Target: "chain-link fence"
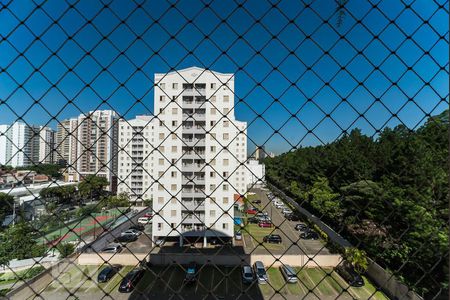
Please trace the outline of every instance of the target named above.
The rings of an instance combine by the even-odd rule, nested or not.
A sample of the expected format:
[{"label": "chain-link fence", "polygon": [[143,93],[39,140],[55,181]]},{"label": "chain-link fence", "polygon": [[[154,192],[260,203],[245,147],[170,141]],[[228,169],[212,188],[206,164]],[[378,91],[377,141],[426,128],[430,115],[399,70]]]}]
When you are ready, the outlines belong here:
[{"label": "chain-link fence", "polygon": [[395,299],[448,299],[448,291],[448,1],[359,1],[337,0],[286,1],[147,1],[20,0],[0,2],[0,295],[13,299]]}]

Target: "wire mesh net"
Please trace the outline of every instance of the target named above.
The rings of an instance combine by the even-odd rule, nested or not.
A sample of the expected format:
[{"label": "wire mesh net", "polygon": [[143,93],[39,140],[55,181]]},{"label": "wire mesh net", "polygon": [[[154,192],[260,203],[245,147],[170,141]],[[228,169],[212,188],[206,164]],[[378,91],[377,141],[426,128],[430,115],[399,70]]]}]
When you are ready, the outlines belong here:
[{"label": "wire mesh net", "polygon": [[0,273],[0,295],[13,299],[365,299],[448,299],[448,1],[358,1],[336,0],[296,1],[67,1],[17,1],[0,2]]}]

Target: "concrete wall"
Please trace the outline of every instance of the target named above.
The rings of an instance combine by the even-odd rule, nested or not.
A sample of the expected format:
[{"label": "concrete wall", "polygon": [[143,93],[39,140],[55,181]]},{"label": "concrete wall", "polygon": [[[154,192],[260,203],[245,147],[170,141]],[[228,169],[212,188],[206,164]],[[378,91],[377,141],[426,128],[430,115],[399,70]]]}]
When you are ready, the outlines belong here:
[{"label": "concrete wall", "polygon": [[267,266],[279,267],[283,264],[287,264],[300,267],[327,267],[331,268],[337,266],[340,262],[342,258],[338,255],[318,255],[310,259],[305,255],[272,255],[268,254],[254,255],[239,254],[223,255],[207,255],[199,253],[166,253],[150,254],[150,256],[146,254],[129,254],[127,253],[107,254],[85,253],[78,256],[78,264],[83,265],[98,265],[107,261],[112,264],[130,265],[134,266],[137,265],[142,261],[148,261],[154,265],[187,264],[193,261],[199,264],[209,264],[229,266],[231,265],[252,264],[257,261],[262,261]]},{"label": "concrete wall", "polygon": [[409,287],[397,280],[394,275],[390,273],[384,269],[374,261],[370,260],[369,267],[367,271],[367,276],[381,288],[390,298],[395,299],[400,299],[419,300],[424,299],[418,295],[414,292],[409,289]]},{"label": "concrete wall", "polygon": [[52,282],[56,279],[71,266],[76,262],[76,254],[69,257],[60,261],[56,264],[35,277],[14,288],[14,289],[6,295],[6,299],[33,299],[44,289]]}]

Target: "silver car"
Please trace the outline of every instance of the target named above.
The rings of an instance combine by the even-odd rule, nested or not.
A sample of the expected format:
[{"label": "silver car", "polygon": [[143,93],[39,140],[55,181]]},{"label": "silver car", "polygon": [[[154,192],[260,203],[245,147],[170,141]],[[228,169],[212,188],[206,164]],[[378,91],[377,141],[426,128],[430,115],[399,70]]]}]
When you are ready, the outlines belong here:
[{"label": "silver car", "polygon": [[256,261],[254,264],[253,269],[254,267],[254,272],[258,281],[259,284],[266,284],[268,281],[268,277],[264,266],[262,262],[260,261]]},{"label": "silver car", "polygon": [[281,272],[287,283],[297,283],[298,279],[295,271],[291,266],[287,265],[283,265],[281,268]]}]

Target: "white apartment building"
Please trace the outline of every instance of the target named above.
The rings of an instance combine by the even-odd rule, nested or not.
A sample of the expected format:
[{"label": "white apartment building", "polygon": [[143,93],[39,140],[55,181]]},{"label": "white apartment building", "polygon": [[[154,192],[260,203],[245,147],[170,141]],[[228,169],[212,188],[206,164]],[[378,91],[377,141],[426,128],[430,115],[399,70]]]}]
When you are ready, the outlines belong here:
[{"label": "white apartment building", "polygon": [[234,234],[234,209],[233,203],[235,194],[245,194],[247,188],[245,163],[247,156],[246,122],[236,121],[234,114],[234,75],[215,72],[194,67],[165,74],[155,74],[155,105],[154,109],[155,119],[155,151],[153,157],[153,176],[155,180],[153,191],[153,210],[155,214],[152,225],[152,240],[167,237],[179,237],[181,245],[184,239],[197,238],[201,237],[206,245],[208,238],[218,236],[231,238]]},{"label": "white apartment building", "polygon": [[246,166],[248,173],[248,180],[247,184],[249,185],[248,188],[251,188],[265,183],[265,165],[261,163],[256,159],[249,159],[247,162]]},{"label": "white apartment building", "polygon": [[39,130],[39,162],[44,164],[48,164],[53,163],[54,149],[54,145],[55,131],[50,128],[41,126]]},{"label": "white apartment building", "polygon": [[121,119],[118,126],[119,130],[118,142],[119,146],[118,161],[118,193],[126,193],[130,196],[130,200],[138,205],[142,204],[143,200],[148,200],[152,199],[152,193],[153,179],[152,175],[153,171],[154,130],[155,124],[153,116],[138,116],[134,119],[130,120]]},{"label": "white apartment building", "polygon": [[99,110],[97,111],[92,111],[87,114],[82,114],[75,118],[61,122],[58,126],[57,140],[56,147],[59,159],[64,159],[68,165],[68,172],[66,172],[66,181],[80,181],[84,177],[90,175],[94,175],[107,178],[110,183],[110,189],[114,189],[114,182],[117,175],[118,149],[118,116],[113,110]]},{"label": "white apartment building", "polygon": [[0,125],[0,164],[4,165],[8,165],[13,167],[28,166],[39,163],[39,129],[36,127],[32,127],[22,122],[16,122],[11,125]]}]

